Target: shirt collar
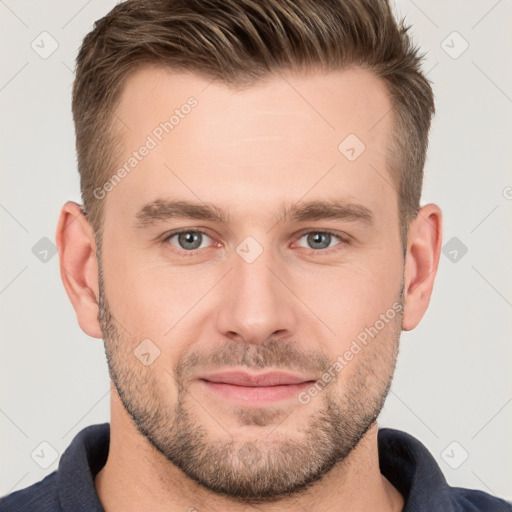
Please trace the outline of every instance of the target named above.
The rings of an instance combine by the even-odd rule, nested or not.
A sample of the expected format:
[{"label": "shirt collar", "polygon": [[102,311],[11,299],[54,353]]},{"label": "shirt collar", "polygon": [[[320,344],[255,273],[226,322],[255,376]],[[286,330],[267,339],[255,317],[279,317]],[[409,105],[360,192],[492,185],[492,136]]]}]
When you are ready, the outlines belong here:
[{"label": "shirt collar", "polygon": [[450,501],[450,489],[438,464],[432,455],[422,443],[408,433],[396,429],[382,428],[378,432],[378,441],[379,463],[381,472],[404,497],[404,507],[402,512],[410,512],[422,510],[443,510],[443,512],[450,512],[446,507]]},{"label": "shirt collar", "polygon": [[110,439],[110,423],[88,426],[79,432],[62,455],[59,463],[58,478],[59,497],[62,509],[66,512],[104,512],[94,485],[94,478],[107,461]]},{"label": "shirt collar", "polygon": [[[402,431],[389,428],[381,428],[378,432],[378,443],[379,463],[381,472],[403,496],[405,504],[403,512],[410,512],[420,510],[441,510],[435,506],[447,506],[449,487],[436,461],[424,445],[412,436]],[[107,461],[110,438],[110,423],[88,426],[78,433],[61,457],[58,470],[59,486],[59,497],[64,512],[104,512],[94,485],[94,478]]]}]

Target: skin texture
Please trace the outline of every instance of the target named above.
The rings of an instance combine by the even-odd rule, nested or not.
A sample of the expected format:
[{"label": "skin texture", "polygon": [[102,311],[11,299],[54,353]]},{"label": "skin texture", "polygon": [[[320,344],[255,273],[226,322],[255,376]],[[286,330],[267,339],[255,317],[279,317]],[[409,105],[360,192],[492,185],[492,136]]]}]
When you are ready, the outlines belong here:
[{"label": "skin texture", "polygon": [[[92,337],[104,339],[111,380],[111,443],[108,461],[94,481],[105,511],[155,510],[240,511],[245,510],[400,511],[404,497],[379,473],[376,420],[391,384],[402,330],[414,329],[428,307],[439,258],[441,242],[441,212],[435,204],[423,206],[411,224],[405,262],[399,236],[398,201],[386,164],[386,146],[393,129],[390,101],[383,83],[366,70],[353,69],[330,73],[280,74],[242,91],[189,74],[146,66],[129,76],[116,112],[124,143],[121,166],[155,129],[193,95],[197,104],[105,198],[105,232],[100,262],[91,226],[77,204],[69,201],[62,208],[57,234],[62,279],[82,329]],[[297,396],[267,405],[254,402],[240,405],[209,391],[198,378],[206,372],[237,369],[254,373],[280,369],[318,380],[367,328],[378,325],[378,331],[306,405]],[[203,219],[173,218],[136,228],[136,212],[158,198],[211,203],[226,214],[227,223]],[[352,219],[328,219],[298,222],[281,215],[282,206],[326,198],[365,206],[373,216],[372,224]],[[348,134],[356,134],[367,147],[355,161],[349,161],[337,148]],[[175,229],[205,232],[194,255],[186,254],[191,238],[169,237]],[[159,357],[146,366],[134,355],[141,341],[149,339]],[[263,251],[249,264],[236,249],[249,236]],[[322,246],[316,237],[327,230],[336,234]],[[376,323],[385,314],[389,321]]]}]

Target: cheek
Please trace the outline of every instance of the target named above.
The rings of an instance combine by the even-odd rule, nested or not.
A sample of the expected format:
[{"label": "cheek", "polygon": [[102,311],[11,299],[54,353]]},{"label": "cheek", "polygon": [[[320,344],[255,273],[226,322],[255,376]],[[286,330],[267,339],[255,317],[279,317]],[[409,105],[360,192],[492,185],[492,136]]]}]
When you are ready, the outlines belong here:
[{"label": "cheek", "polygon": [[402,268],[395,255],[385,255],[383,251],[375,251],[374,255],[354,259],[350,264],[337,267],[327,267],[311,272],[304,271],[297,279],[295,289],[297,294],[308,308],[318,316],[307,314],[322,332],[326,332],[327,338],[334,340],[336,351],[343,350],[362,331],[373,324],[394,305],[399,298]]},{"label": "cheek", "polygon": [[172,267],[158,251],[148,257],[148,252],[126,250],[111,250],[105,259],[104,270],[106,288],[113,314],[130,334],[130,338],[149,338],[155,341],[168,339],[185,324],[190,325],[190,319],[201,309],[196,306],[205,297],[222,275],[220,267],[216,270],[212,267]]}]

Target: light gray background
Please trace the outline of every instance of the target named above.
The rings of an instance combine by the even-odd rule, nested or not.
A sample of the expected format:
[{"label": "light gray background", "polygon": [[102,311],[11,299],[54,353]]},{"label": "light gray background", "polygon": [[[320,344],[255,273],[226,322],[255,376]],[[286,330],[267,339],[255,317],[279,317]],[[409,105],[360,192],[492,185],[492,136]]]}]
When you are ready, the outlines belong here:
[{"label": "light gray background", "polygon": [[[426,174],[423,203],[436,202],[444,211],[444,243],[455,237],[468,248],[467,255],[449,245],[441,260],[430,308],[416,331],[403,334],[396,376],[379,425],[403,429],[423,441],[438,461],[450,485],[484,490],[508,499],[512,498],[512,409],[511,343],[512,317],[512,165],[512,84],[510,66],[512,57],[511,0],[465,0],[453,1],[399,0],[394,9],[412,24],[411,34],[429,55],[424,67],[434,84],[437,112],[433,125]],[[1,455],[0,495],[25,487],[57,469],[50,444],[60,456],[77,432],[88,425],[109,420],[109,381],[102,341],[82,333],[60,279],[58,255],[46,254],[46,263],[40,246],[33,247],[45,236],[53,243],[59,210],[68,198],[80,202],[78,173],[76,169],[70,99],[75,57],[81,41],[96,19],[105,15],[116,2],[99,0],[30,2],[26,0],[0,0],[1,68],[0,80],[1,136],[1,177],[0,212],[2,259],[0,267],[1,355],[1,392],[0,401]],[[41,32],[46,31],[59,43],[55,52],[44,59],[30,47],[33,40],[44,51],[51,49],[51,40]],[[461,462],[466,451],[470,455],[456,470],[451,467]]]}]

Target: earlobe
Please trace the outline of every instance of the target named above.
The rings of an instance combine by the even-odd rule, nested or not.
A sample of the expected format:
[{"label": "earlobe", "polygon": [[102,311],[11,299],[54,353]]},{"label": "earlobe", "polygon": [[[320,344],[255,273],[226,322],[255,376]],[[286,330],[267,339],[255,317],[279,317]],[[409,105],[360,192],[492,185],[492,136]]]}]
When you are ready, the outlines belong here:
[{"label": "earlobe", "polygon": [[442,212],[436,204],[428,204],[420,209],[416,218],[411,222],[409,234],[405,267],[404,288],[404,312],[402,328],[407,331],[415,328],[420,322],[428,307],[439,262],[442,240]]},{"label": "earlobe", "polygon": [[101,328],[98,321],[98,300],[99,296],[98,275],[98,265],[96,255],[96,245],[92,227],[83,213],[81,205],[68,200],[63,206],[60,213],[56,234],[56,240],[59,254],[61,278],[68,296],[75,310],[79,325],[86,334],[96,338],[102,338]]}]

